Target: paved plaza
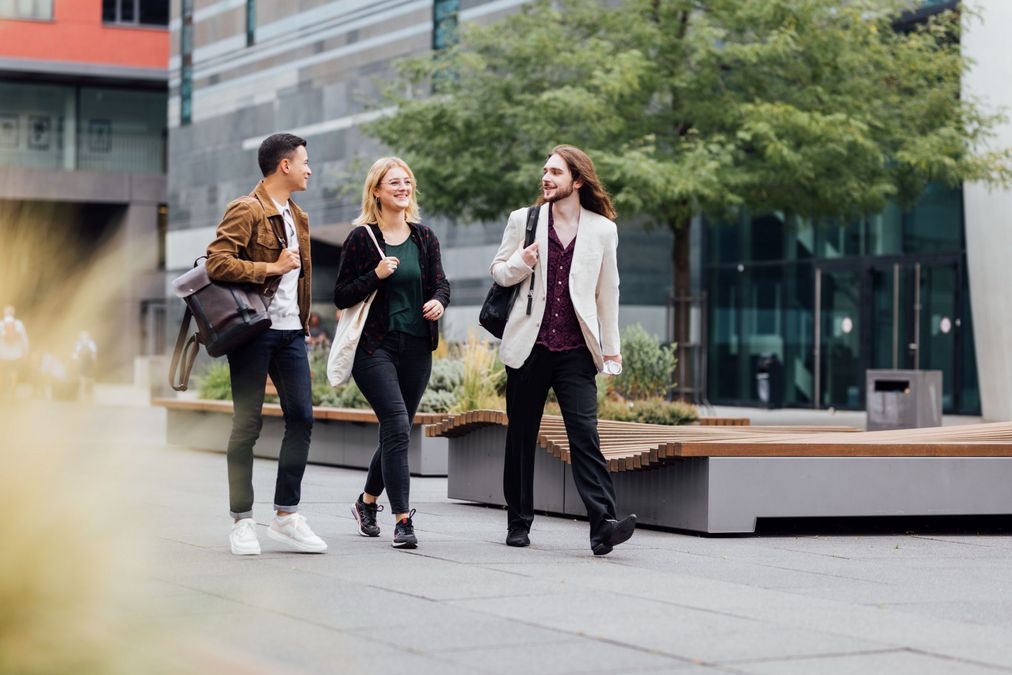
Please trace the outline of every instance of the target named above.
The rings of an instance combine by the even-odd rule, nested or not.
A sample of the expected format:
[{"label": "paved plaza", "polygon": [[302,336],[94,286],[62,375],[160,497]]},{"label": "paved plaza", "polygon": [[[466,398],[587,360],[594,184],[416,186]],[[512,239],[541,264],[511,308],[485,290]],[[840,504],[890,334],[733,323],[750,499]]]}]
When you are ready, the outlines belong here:
[{"label": "paved plaza", "polygon": [[349,507],[364,481],[363,471],[309,466],[303,489],[303,513],[331,548],[326,555],[286,553],[264,534],[273,490],[274,462],[257,460],[255,513],[264,554],[258,557],[233,557],[227,547],[228,518],[224,455],[165,446],[163,411],[142,406],[99,406],[88,415],[96,427],[113,428],[128,465],[123,478],[134,484],[131,509],[143,516],[142,543],[152,551],[138,587],[146,595],[142,619],[165,623],[203,647],[209,670],[257,673],[757,673],[987,673],[1012,671],[1012,541],[999,527],[979,535],[970,527],[912,527],[919,532],[794,532],[789,529],[759,536],[710,538],[646,529],[605,558],[594,558],[588,548],[586,522],[553,517],[537,517],[529,550],[506,548],[503,511],[447,500],[445,478],[412,479],[412,501],[420,547],[410,552],[390,548],[391,514],[381,512],[382,539],[358,537]]}]

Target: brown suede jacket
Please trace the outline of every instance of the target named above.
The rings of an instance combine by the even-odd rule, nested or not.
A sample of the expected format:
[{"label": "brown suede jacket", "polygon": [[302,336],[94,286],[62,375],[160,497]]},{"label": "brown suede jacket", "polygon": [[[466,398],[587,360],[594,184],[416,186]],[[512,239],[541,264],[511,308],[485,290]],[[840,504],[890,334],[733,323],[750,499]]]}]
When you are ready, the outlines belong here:
[{"label": "brown suede jacket", "polygon": [[[256,285],[259,292],[273,298],[279,276],[266,275],[267,263],[277,261],[287,244],[283,219],[261,181],[249,195],[230,202],[217,229],[215,240],[208,246],[206,267],[209,277],[215,281],[233,283],[248,283]],[[308,215],[290,199],[293,217],[299,242],[301,265],[297,294],[301,321],[308,334],[308,320],[311,302],[311,256]]]}]

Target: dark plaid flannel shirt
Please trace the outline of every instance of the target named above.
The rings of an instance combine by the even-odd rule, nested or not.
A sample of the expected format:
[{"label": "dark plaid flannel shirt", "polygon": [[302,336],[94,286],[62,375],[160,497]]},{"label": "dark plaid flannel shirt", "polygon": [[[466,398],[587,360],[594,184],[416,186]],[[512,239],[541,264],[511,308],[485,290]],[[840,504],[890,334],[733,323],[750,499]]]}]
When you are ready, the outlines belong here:
[{"label": "dark plaid flannel shirt", "polygon": [[[389,304],[385,285],[374,272],[380,260],[380,256],[367,232],[361,227],[354,227],[342,247],[341,260],[335,285],[334,300],[337,307],[344,309],[361,301],[374,290],[378,291],[363,329],[360,345],[370,355],[380,345],[388,332]],[[446,309],[450,301],[450,286],[442,269],[439,242],[432,230],[425,225],[409,223],[410,236],[418,248],[423,294],[423,298],[438,300]],[[439,337],[438,322],[429,321],[431,348],[436,349]],[[380,228],[373,224],[369,225],[380,245],[385,250],[385,242]]]}]

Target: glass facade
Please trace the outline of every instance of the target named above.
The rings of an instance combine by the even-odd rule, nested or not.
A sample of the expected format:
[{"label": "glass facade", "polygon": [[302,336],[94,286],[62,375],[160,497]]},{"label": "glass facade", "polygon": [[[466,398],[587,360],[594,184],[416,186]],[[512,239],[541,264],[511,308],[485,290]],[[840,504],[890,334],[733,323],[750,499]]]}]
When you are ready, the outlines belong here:
[{"label": "glass facade", "polygon": [[255,41],[256,21],[256,0],[246,0],[246,44],[248,47],[254,45]]},{"label": "glass facade", "polygon": [[744,215],[735,223],[708,224],[704,280],[708,293],[708,399],[717,403],[759,404],[756,373],[761,366],[770,371],[770,402],[775,405],[861,409],[864,405],[865,371],[871,368],[932,368],[943,371],[943,410],[970,414],[980,412],[963,238],[962,189],[931,185],[915,206],[906,212],[892,204],[879,214],[851,223],[810,223],[780,214]]},{"label": "glass facade", "polygon": [[456,43],[460,8],[460,0],[434,0],[433,7],[433,27],[432,46],[434,50],[443,49]]},{"label": "glass facade", "polygon": [[103,0],[102,6],[103,22],[115,24],[162,26],[167,26],[169,21],[170,5],[170,0]]},{"label": "glass facade", "polygon": [[48,21],[53,19],[53,0],[0,0],[0,19],[15,19],[46,20]]},{"label": "glass facade", "polygon": [[180,124],[184,126],[189,125],[192,120],[193,68],[193,0],[181,0],[180,54],[181,63],[180,70]]},{"label": "glass facade", "polygon": [[150,173],[164,173],[166,141],[166,93],[99,87],[83,87],[15,82],[0,82],[0,165],[32,169]]}]

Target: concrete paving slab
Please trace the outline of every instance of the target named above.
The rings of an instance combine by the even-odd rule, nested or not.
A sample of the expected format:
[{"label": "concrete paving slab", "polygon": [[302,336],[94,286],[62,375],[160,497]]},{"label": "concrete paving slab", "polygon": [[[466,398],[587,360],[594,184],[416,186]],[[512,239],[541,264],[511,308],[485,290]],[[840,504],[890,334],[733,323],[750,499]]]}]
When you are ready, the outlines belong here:
[{"label": "concrete paving slab", "polygon": [[474,669],[482,668],[501,675],[534,672],[544,675],[560,675],[568,673],[621,672],[643,668],[660,667],[670,668],[674,665],[672,658],[632,648],[603,643],[590,639],[573,639],[545,644],[526,645],[522,648],[512,647],[488,647],[471,650],[460,650],[444,655],[449,660]]},{"label": "concrete paving slab", "polygon": [[747,664],[737,663],[733,667],[740,672],[761,675],[775,674],[780,675],[808,675],[814,672],[838,675],[868,675],[878,673],[893,675],[994,675],[1002,670],[962,661],[906,651],[886,651],[856,654],[830,655],[818,658],[804,658]]},{"label": "concrete paving slab", "polygon": [[1012,605],[1004,599],[1012,585],[1007,560],[1012,538],[964,531],[889,535],[702,537],[645,529],[609,556],[595,559],[588,550],[586,521],[537,515],[529,549],[506,548],[504,511],[447,500],[445,479],[412,479],[412,498],[421,547],[412,553],[389,548],[390,513],[383,513],[384,536],[377,541],[357,536],[348,507],[361,489],[365,472],[309,466],[303,488],[302,511],[331,548],[326,555],[310,556],[279,551],[263,534],[270,513],[276,464],[265,459],[255,462],[256,516],[265,554],[241,559],[229,555],[225,461],[221,455],[164,447],[157,437],[162,410],[133,407],[62,408],[53,413],[85,429],[75,439],[81,483],[98,485],[122,501],[124,514],[139,514],[140,528],[124,528],[125,545],[141,553],[123,584],[134,599],[128,614],[134,622],[168,629],[270,672],[470,673],[502,671],[512,655],[521,654],[519,672],[786,672],[978,672],[1012,668]]}]

